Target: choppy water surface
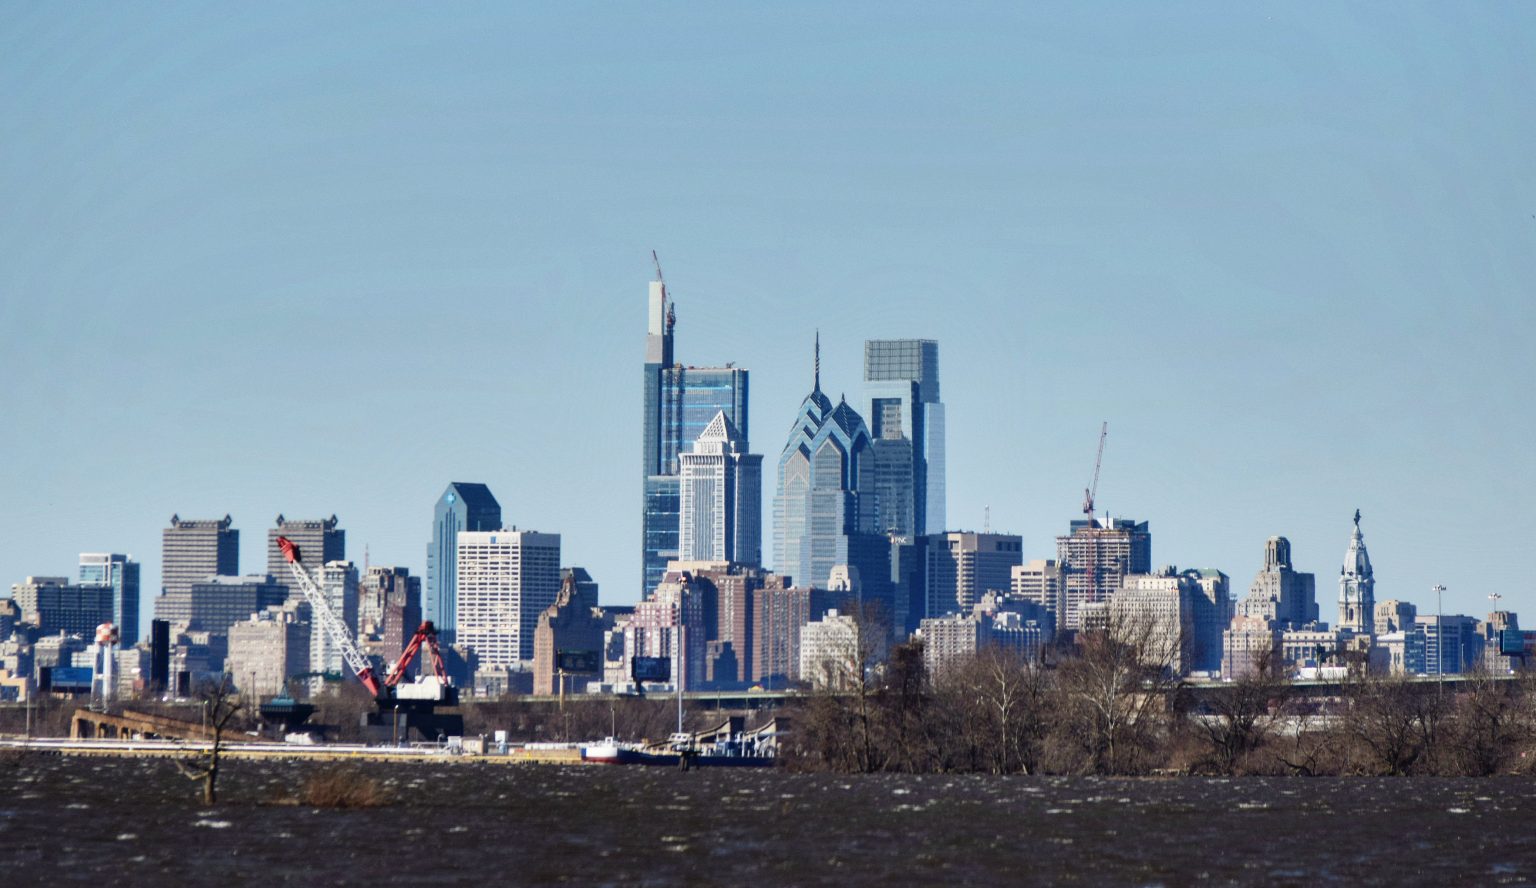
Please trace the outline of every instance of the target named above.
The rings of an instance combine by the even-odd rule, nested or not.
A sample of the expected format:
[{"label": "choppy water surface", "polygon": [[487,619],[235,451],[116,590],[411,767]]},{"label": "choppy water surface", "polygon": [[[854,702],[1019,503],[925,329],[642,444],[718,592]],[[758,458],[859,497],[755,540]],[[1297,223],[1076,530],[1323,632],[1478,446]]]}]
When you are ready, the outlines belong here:
[{"label": "choppy water surface", "polygon": [[483,764],[363,765],[364,772],[387,783],[396,800],[385,807],[357,810],[317,809],[273,803],[324,766],[310,763],[230,762],[219,806],[197,805],[195,787],[167,762],[33,757],[18,765],[0,762],[0,884],[72,882],[246,885],[411,882],[418,884],[700,884],[754,879],[753,884],[1275,884],[1536,884],[1536,782],[1521,779],[1110,779],[799,775],[776,771],[722,771]]}]

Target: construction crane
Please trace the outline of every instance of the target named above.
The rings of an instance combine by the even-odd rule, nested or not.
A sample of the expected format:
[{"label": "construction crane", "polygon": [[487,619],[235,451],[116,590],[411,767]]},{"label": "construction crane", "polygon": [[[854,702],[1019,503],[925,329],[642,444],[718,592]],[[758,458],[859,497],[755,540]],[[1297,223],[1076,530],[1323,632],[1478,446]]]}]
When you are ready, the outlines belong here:
[{"label": "construction crane", "polygon": [[1102,426],[1090,488],[1085,488],[1085,494],[1083,506],[1083,513],[1091,522],[1093,519],[1096,491],[1099,478],[1107,432],[1107,420]]},{"label": "construction crane", "polygon": [[665,292],[666,287],[664,277],[662,273],[662,269],[659,263],[659,259],[655,250],[651,250],[653,262],[655,268],[658,282],[662,283],[663,292]]},{"label": "construction crane", "polygon": [[1087,577],[1087,586],[1085,598],[1086,602],[1096,602],[1100,600],[1100,583],[1098,557],[1098,550],[1100,543],[1099,527],[1094,516],[1096,491],[1100,473],[1105,442],[1107,437],[1107,420],[1102,425],[1091,483],[1085,490],[1084,500],[1082,508],[1086,519],[1084,531],[1087,552],[1083,571]]},{"label": "construction crane", "polygon": [[325,597],[322,586],[302,563],[298,546],[286,537],[278,536],[277,543],[311,609],[314,618],[319,621],[334,643],[340,648],[343,658],[363,684],[376,699],[383,696],[384,692],[368,660],[362,655],[341,618],[334,611]]},{"label": "construction crane", "polygon": [[[314,615],[340,650],[345,661],[380,705],[398,702],[397,697],[424,702],[442,701],[451,695],[445,666],[439,648],[434,624],[430,621],[423,622],[417,629],[408,645],[381,683],[371,664],[358,648],[349,630],[325,597],[322,585],[302,562],[299,547],[286,537],[278,536],[277,543]],[[435,687],[423,688],[432,696],[424,697],[422,691],[404,693],[397,688],[424,643],[430,652],[436,683]]]}]

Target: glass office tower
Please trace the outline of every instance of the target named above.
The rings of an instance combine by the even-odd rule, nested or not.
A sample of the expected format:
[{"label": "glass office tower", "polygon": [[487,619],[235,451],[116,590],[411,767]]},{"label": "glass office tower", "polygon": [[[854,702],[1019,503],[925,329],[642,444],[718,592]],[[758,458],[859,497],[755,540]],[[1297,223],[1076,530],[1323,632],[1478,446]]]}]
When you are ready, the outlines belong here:
[{"label": "glass office tower", "polygon": [[139,641],[140,565],[127,555],[104,553],[81,553],[79,557],[79,581],[81,585],[105,586],[112,588],[113,621],[119,630],[121,642],[124,646],[131,646]]},{"label": "glass office tower", "polygon": [[502,525],[501,507],[487,486],[481,483],[452,482],[438,499],[435,506],[432,538],[427,551],[426,585],[422,602],[425,619],[433,622],[440,638],[447,644],[456,642],[457,618],[457,534],[462,531],[481,532],[500,530]]},{"label": "glass office tower", "polygon": [[664,575],[667,561],[680,557],[680,456],[706,429],[717,413],[723,412],[743,439],[748,439],[748,370],[734,367],[705,368],[687,367],[673,362],[674,307],[668,303],[665,285],[660,281],[652,281],[649,293],[649,320],[644,370],[642,572],[642,598],[648,598]]},{"label": "glass office tower", "polygon": [[864,375],[874,471],[874,490],[879,500],[878,528],[887,533],[918,536],[946,531],[944,407],[939,398],[938,343],[932,340],[866,340],[865,344]]}]

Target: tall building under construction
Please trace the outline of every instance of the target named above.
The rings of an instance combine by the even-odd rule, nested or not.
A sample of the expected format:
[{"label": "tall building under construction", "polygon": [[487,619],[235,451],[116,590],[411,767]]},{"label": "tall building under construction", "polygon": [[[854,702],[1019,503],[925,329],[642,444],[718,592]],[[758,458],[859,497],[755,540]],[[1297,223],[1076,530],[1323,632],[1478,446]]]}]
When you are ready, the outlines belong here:
[{"label": "tall building under construction", "polygon": [[1151,548],[1148,522],[1107,518],[1102,521],[1090,517],[1071,522],[1069,534],[1057,537],[1057,559],[1062,566],[1062,575],[1065,591],[1065,614],[1058,614],[1058,627],[1067,630],[1082,629],[1081,609],[1085,603],[1106,601],[1120,587],[1126,575],[1151,573]]}]

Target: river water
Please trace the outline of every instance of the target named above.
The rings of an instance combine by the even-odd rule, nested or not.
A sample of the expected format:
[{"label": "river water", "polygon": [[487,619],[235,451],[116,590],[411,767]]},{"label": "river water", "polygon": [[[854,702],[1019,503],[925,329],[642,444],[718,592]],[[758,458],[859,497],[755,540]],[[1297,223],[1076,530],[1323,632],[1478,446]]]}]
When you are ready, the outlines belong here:
[{"label": "river water", "polygon": [[166,761],[37,757],[0,762],[0,886],[73,883],[149,885],[550,884],[952,885],[957,884],[1217,885],[1228,884],[1536,884],[1536,781],[1524,779],[1335,779],[1331,778],[1133,779],[794,774],[779,770],[710,770],[486,764],[372,764],[354,767],[387,786],[393,802],[370,809],[317,809],[281,802],[325,765],[296,762],[230,762],[216,808],[198,805],[196,787]]}]

